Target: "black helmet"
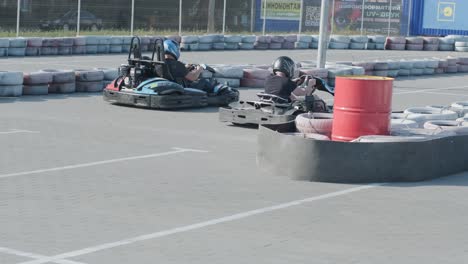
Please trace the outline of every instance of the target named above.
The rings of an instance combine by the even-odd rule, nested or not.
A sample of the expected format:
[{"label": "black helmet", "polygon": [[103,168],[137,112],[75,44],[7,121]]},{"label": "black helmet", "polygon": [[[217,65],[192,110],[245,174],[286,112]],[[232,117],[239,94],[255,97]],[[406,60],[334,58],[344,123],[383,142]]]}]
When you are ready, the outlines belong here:
[{"label": "black helmet", "polygon": [[295,69],[295,65],[294,61],[290,58],[286,56],[281,56],[274,61],[273,66],[273,72],[274,74],[278,71],[283,73],[287,76],[285,77],[292,78],[294,75]]}]

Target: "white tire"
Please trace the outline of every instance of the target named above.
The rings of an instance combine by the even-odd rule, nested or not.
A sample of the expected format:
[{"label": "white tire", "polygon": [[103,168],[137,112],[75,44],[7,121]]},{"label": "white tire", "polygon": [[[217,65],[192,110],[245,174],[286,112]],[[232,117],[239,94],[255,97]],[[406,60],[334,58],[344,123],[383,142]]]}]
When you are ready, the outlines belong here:
[{"label": "white tire", "polygon": [[468,101],[461,101],[459,102],[455,102],[452,104],[451,105],[452,109],[458,113],[459,113],[459,116],[462,117],[468,114]]},{"label": "white tire", "polygon": [[235,78],[239,79],[243,77],[244,73],[244,67],[236,66],[226,66],[222,67],[213,67],[214,71],[215,69],[214,77],[227,78]]},{"label": "white tire", "polygon": [[44,69],[39,72],[44,72],[52,74],[52,83],[65,83],[74,82],[75,80],[75,75],[74,71],[68,70],[60,70],[48,69]]},{"label": "white tire", "polygon": [[104,75],[104,80],[106,80],[110,81],[114,80],[119,77],[118,69],[112,68],[95,68],[94,70],[98,71],[102,71]]},{"label": "white tire", "polygon": [[455,112],[450,110],[442,109],[438,109],[430,107],[412,107],[414,108],[409,108],[404,111],[405,114],[409,114],[406,119],[415,120],[416,122],[423,123],[427,121],[438,120],[454,120],[458,118],[458,114]]},{"label": "white tire", "polygon": [[92,70],[76,69],[75,72],[76,81],[85,82],[90,82],[103,81],[104,79],[104,74],[102,71],[98,70]]},{"label": "white tire", "polygon": [[23,83],[23,72],[10,72],[0,71],[0,85],[3,86],[11,86],[22,85]]},{"label": "white tire", "polygon": [[418,128],[419,126],[420,125],[416,122],[412,120],[404,119],[393,119],[392,117],[391,122],[391,129],[393,130],[405,128]]},{"label": "white tire", "polygon": [[333,114],[325,113],[304,113],[306,114],[301,114],[296,117],[295,122],[297,130],[302,133],[316,133],[328,136],[329,137],[331,136],[333,121]]},{"label": "white tire", "polygon": [[452,131],[458,135],[468,135],[468,123],[466,122],[453,121],[445,120],[440,120],[436,121],[429,121],[424,124],[424,128],[426,129],[437,130],[448,131]]},{"label": "white tire", "polygon": [[48,84],[52,82],[53,78],[53,73],[47,72],[43,72],[39,71],[41,72],[37,72],[25,73],[23,76],[23,84],[28,85],[37,85]]}]

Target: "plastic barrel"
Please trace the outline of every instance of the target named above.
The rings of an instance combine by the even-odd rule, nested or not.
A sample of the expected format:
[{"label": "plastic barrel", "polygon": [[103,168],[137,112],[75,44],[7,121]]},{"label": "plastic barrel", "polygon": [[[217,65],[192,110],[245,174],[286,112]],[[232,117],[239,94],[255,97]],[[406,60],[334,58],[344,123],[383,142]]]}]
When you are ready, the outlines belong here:
[{"label": "plastic barrel", "polygon": [[389,135],[391,126],[390,124],[393,83],[393,79],[385,77],[365,76],[342,76],[336,78],[335,96],[334,105],[334,120],[332,130],[332,140],[337,141],[351,141],[362,136],[369,135]]}]

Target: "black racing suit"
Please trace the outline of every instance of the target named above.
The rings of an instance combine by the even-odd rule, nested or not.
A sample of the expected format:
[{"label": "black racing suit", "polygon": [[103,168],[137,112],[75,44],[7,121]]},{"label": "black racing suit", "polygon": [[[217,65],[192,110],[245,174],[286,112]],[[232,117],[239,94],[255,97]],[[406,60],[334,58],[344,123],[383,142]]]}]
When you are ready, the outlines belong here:
[{"label": "black racing suit", "polygon": [[184,77],[190,72],[183,63],[179,61],[172,59],[166,59],[166,63],[168,67],[169,73],[165,78],[169,80],[177,83],[187,88],[193,88],[205,91],[205,92],[209,93],[213,92],[214,86],[217,84],[208,79],[201,78],[193,82],[191,82]]},{"label": "black racing suit", "polygon": [[265,93],[266,93],[278,96],[286,100],[290,101],[290,96],[293,91],[297,88],[297,84],[289,79],[289,78],[276,75],[271,75],[267,77],[265,85]]}]

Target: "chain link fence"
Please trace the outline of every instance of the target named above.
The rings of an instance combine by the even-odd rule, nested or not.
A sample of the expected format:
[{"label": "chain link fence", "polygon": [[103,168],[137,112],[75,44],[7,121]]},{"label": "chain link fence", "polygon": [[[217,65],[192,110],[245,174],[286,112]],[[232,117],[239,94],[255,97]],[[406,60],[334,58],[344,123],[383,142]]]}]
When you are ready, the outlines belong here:
[{"label": "chain link fence", "polygon": [[[9,36],[67,36],[93,34],[116,35],[146,34],[150,35],[171,34],[190,34],[223,33],[229,34],[254,33],[258,34],[291,33],[317,34],[319,30],[321,0],[116,0],[112,1],[80,0],[0,0],[0,33]],[[409,17],[403,10],[403,0],[330,0],[330,26],[329,30],[330,34],[359,35],[373,34],[388,35],[406,35]]]}]

